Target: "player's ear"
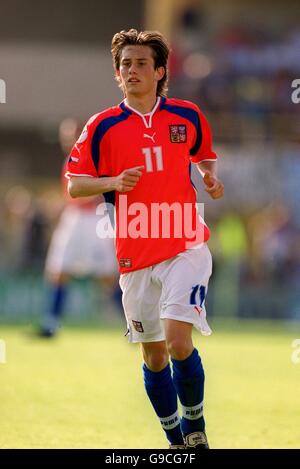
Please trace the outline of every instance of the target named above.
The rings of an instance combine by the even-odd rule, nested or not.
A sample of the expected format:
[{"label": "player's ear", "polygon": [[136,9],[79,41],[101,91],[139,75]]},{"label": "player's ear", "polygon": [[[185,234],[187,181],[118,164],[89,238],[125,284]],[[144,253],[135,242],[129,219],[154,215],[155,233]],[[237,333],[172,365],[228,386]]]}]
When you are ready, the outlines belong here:
[{"label": "player's ear", "polygon": [[156,68],[156,75],[157,81],[159,81],[164,77],[165,73],[165,68],[163,66]]},{"label": "player's ear", "polygon": [[120,69],[115,69],[115,78],[117,82],[119,87],[120,87],[122,82],[121,79]]}]

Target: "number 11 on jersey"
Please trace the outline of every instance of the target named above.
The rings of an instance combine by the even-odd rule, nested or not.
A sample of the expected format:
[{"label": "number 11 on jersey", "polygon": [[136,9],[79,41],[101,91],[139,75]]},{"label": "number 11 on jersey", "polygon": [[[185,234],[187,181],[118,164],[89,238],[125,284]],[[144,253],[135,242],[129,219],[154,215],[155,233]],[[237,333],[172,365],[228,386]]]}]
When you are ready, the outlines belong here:
[{"label": "number 11 on jersey", "polygon": [[[154,170],[159,171],[162,171],[163,169],[162,146],[154,146],[156,147],[151,147],[143,148],[142,151],[145,157],[145,161],[146,171],[149,172],[153,172]],[[155,162],[155,169],[154,169],[153,162]]]}]

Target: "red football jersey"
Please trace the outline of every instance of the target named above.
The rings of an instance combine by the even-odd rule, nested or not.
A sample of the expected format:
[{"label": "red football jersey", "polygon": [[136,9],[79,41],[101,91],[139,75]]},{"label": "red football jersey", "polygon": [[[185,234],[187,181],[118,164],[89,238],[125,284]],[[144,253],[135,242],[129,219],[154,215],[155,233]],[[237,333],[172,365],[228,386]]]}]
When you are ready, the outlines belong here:
[{"label": "red football jersey", "polygon": [[144,166],[143,174],[133,190],[125,193],[114,192],[104,194],[105,199],[114,202],[116,210],[116,249],[120,272],[128,272],[144,268],[156,264],[174,256],[192,246],[208,240],[210,232],[204,222],[200,224],[196,206],[196,192],[190,177],[191,162],[196,163],[208,160],[216,160],[216,155],[212,150],[212,137],[209,124],[197,106],[189,101],[159,97],[151,113],[143,115],[126,104],[126,99],[118,106],[110,108],[94,116],[89,120],[69,157],[66,176],[72,175],[97,177],[118,176],[123,170],[139,166]]}]

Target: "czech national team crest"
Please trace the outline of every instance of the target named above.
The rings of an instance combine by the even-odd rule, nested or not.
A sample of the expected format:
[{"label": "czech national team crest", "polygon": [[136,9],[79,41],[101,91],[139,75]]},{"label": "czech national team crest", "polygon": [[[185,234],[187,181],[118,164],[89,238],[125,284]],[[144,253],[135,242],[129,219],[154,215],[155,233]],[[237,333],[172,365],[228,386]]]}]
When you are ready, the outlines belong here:
[{"label": "czech national team crest", "polygon": [[171,125],[169,126],[170,132],[170,141],[173,143],[185,143],[187,140],[187,136],[186,125],[180,124],[182,125]]},{"label": "czech national team crest", "polygon": [[138,321],[132,320],[132,323],[134,327],[137,332],[143,333],[144,331],[142,323]]},{"label": "czech national team crest", "polygon": [[127,258],[121,258],[119,262],[120,267],[127,268],[131,268],[132,266],[132,260],[129,258],[125,259]]}]

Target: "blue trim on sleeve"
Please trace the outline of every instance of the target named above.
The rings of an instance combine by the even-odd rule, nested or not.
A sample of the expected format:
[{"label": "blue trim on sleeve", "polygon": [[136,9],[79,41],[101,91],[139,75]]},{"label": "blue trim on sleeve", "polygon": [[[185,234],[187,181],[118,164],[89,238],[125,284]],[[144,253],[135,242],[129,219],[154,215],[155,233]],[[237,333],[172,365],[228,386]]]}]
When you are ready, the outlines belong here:
[{"label": "blue trim on sleeve", "polygon": [[92,138],[91,147],[91,152],[94,165],[98,175],[98,171],[100,156],[100,144],[102,139],[108,130],[112,127],[122,122],[128,118],[132,113],[121,105],[123,111],[120,115],[116,116],[112,116],[105,119],[99,123],[95,130],[94,134]]},{"label": "blue trim on sleeve", "polygon": [[192,173],[192,164],[190,161],[189,166],[189,176],[191,184],[195,190],[197,192],[198,192],[196,187],[194,183],[193,184],[192,176],[191,171]]},{"label": "blue trim on sleeve", "polygon": [[200,120],[199,115],[194,109],[168,104],[165,103],[165,99],[160,106],[161,110],[166,110],[169,112],[173,113],[190,121],[195,127],[197,136],[196,141],[194,145],[190,150],[190,155],[193,156],[197,153],[202,143],[202,132]]},{"label": "blue trim on sleeve", "polygon": [[108,212],[109,218],[113,228],[115,227],[115,221],[114,212],[115,200],[116,196],[115,191],[112,191],[104,193],[103,194]]}]

